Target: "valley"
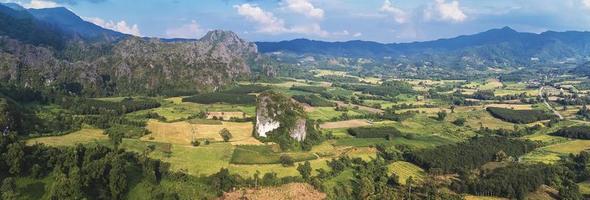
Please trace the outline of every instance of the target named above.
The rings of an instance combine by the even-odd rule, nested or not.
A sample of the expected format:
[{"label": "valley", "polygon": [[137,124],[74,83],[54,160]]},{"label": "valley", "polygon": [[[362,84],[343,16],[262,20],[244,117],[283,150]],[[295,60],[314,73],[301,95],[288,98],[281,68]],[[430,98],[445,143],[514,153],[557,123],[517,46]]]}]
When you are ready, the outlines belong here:
[{"label": "valley", "polygon": [[[381,32],[324,31],[335,27],[319,25],[333,21],[320,9],[313,6],[320,1],[296,0],[273,2],[274,10],[265,10],[269,2],[208,2],[198,6],[207,11],[150,12],[149,28],[140,30],[137,24],[78,15],[68,8],[113,3],[109,1],[41,1],[54,7],[38,7],[39,1],[0,4],[0,199],[50,200],[73,199],[103,200],[268,199],[303,199],[366,200],[389,199],[484,200],[488,199],[579,200],[590,197],[590,31],[552,31],[520,32],[507,26],[448,38],[465,23],[481,20],[462,13],[458,1],[437,0],[414,9],[424,9],[424,21],[410,26],[428,26],[453,20],[438,31],[427,31],[443,38],[434,40],[417,30],[406,33],[386,30],[390,43],[359,40],[385,34]],[[415,19],[385,0],[378,15],[354,14],[360,19],[394,18],[398,26]],[[173,4],[148,2],[136,8],[152,7],[166,10],[187,3],[180,0]],[[228,20],[241,26],[232,31],[209,28]],[[216,17],[210,23],[178,16],[188,13]],[[296,26],[282,19],[305,14],[297,21],[312,21],[311,26]],[[187,21],[191,23],[162,31],[163,26]],[[233,15],[213,11],[222,8],[235,10]],[[410,43],[400,37],[408,34],[416,36]],[[113,16],[136,14],[114,10]],[[332,38],[326,41],[307,38]]]}]

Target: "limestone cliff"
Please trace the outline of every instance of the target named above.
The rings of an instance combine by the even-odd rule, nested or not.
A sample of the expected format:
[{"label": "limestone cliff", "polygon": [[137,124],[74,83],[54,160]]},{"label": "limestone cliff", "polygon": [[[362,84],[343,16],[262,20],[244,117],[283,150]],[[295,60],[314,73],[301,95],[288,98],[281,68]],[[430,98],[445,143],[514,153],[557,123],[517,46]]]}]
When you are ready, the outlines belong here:
[{"label": "limestone cliff", "polygon": [[258,137],[270,137],[270,134],[287,134],[292,138],[298,141],[302,141],[305,140],[306,134],[306,121],[304,112],[302,107],[289,99],[289,98],[279,94],[273,93],[264,93],[258,96],[258,100],[256,114],[256,120],[255,135]]}]

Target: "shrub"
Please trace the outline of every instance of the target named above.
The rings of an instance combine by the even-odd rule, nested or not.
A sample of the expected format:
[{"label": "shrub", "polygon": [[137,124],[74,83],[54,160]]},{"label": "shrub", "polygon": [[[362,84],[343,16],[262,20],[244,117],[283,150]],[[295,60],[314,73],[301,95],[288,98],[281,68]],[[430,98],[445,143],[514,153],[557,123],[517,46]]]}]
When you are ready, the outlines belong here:
[{"label": "shrub", "polygon": [[282,154],[280,157],[280,162],[283,166],[287,167],[285,166],[294,166],[294,162],[291,156],[290,156],[286,154]]},{"label": "shrub", "polygon": [[452,122],[454,124],[458,126],[463,126],[465,124],[466,120],[465,118],[458,118]]},{"label": "shrub", "polygon": [[224,128],[219,132],[219,133],[221,137],[222,137],[225,142],[227,142],[232,138],[232,134],[230,133],[228,129]]}]

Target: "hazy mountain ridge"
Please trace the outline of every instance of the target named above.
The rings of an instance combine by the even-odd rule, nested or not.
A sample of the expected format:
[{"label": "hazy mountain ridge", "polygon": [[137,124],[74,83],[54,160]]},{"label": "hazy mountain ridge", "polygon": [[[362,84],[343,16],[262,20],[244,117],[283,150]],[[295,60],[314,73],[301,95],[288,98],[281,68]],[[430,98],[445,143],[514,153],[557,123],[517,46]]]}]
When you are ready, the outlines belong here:
[{"label": "hazy mountain ridge", "polygon": [[546,32],[539,34],[518,32],[508,27],[500,28],[472,35],[468,35],[447,39],[442,39],[424,42],[402,43],[385,44],[373,42],[361,41],[337,42],[326,42],[301,39],[278,42],[257,42],[260,53],[285,52],[303,55],[320,55],[325,56],[382,59],[389,58],[393,61],[403,62],[404,59],[414,62],[434,62],[447,67],[459,64],[470,66],[505,66],[514,65],[525,66],[531,64],[531,59],[537,59],[541,62],[556,62],[571,58],[581,60],[586,59],[590,51],[590,32],[578,32],[574,31],[564,32]]}]

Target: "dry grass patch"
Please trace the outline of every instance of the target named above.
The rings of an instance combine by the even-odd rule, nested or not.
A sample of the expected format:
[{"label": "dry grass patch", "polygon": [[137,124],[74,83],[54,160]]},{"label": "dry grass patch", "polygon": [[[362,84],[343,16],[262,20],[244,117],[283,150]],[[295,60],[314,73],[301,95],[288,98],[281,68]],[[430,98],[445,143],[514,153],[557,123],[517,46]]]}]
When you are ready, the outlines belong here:
[{"label": "dry grass patch", "polygon": [[51,146],[74,146],[77,144],[85,144],[97,142],[103,142],[109,140],[108,136],[104,134],[104,131],[100,129],[85,128],[85,129],[65,135],[61,136],[55,136],[35,138],[27,140],[25,144],[30,145],[41,143]]},{"label": "dry grass patch", "polygon": [[314,189],[311,185],[304,183],[292,183],[284,185],[277,187],[273,187],[258,189],[244,189],[227,193],[226,193],[219,199],[226,200],[256,199],[263,199],[286,200],[320,200],[326,198],[326,194],[318,191]]},{"label": "dry grass patch", "polygon": [[193,137],[193,129],[195,132],[194,139],[207,139],[215,141],[223,141],[219,133],[223,128],[227,128],[231,132],[233,137],[230,141],[233,144],[261,144],[259,141],[252,137],[253,124],[249,122],[237,123],[239,122],[224,122],[220,125],[210,124],[192,124],[185,121],[172,123],[166,123],[153,120],[149,120],[146,128],[152,133],[141,138],[141,140],[148,141],[154,141],[166,143],[189,145]]},{"label": "dry grass patch", "polygon": [[229,120],[233,118],[236,118],[241,119],[247,117],[244,112],[208,112],[207,115],[207,119],[211,119],[216,118],[218,119]]},{"label": "dry grass patch", "polygon": [[325,129],[347,128],[351,128],[367,126],[372,125],[366,120],[357,119],[355,120],[340,121],[334,122],[330,122],[324,123],[320,125],[320,128]]},{"label": "dry grass patch", "polygon": [[484,108],[491,107],[497,107],[510,109],[519,110],[533,110],[532,105],[528,104],[488,104],[484,106]]}]

